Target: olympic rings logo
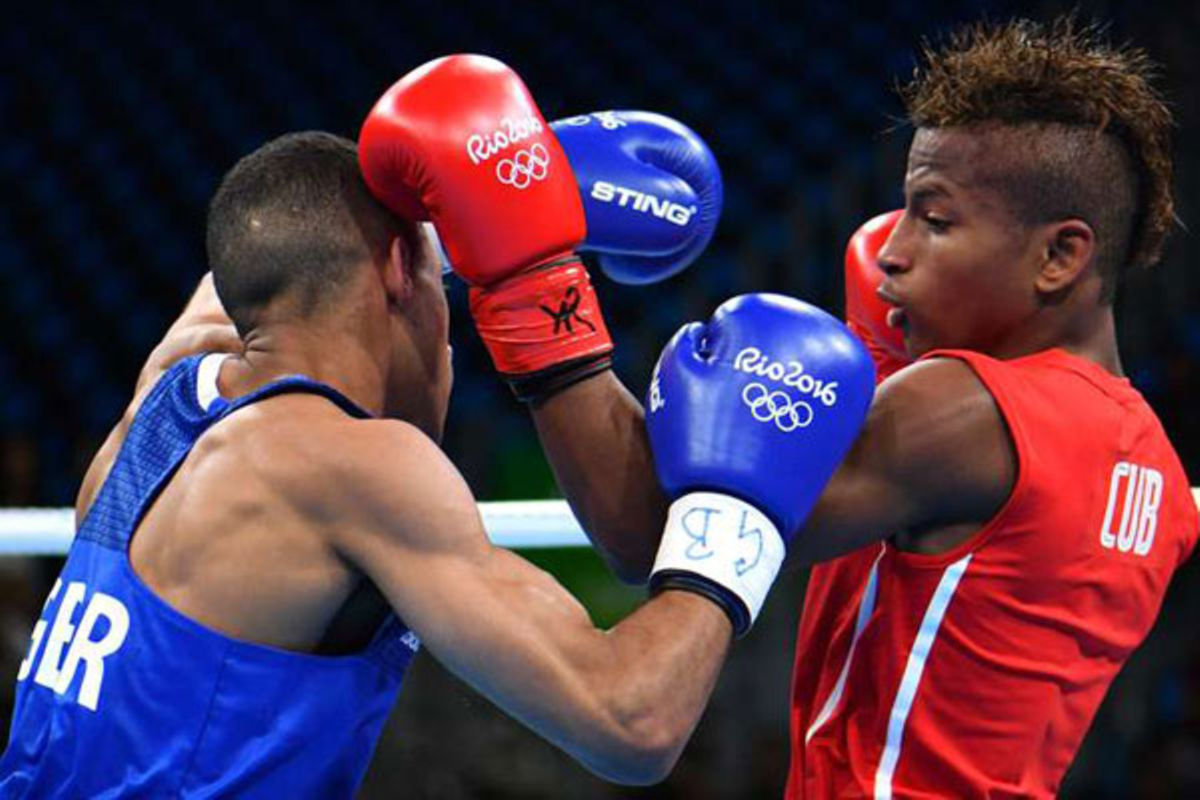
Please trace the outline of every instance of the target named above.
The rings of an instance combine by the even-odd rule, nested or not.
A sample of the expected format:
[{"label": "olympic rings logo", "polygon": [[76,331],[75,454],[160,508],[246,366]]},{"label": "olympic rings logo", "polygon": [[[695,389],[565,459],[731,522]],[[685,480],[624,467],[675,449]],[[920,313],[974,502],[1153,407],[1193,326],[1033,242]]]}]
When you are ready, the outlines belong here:
[{"label": "olympic rings logo", "polygon": [[528,150],[519,150],[512,158],[499,161],[496,166],[496,177],[501,183],[510,185],[519,190],[525,189],[535,181],[542,181],[547,177],[550,160],[549,153],[541,143],[536,143]]},{"label": "olympic rings logo", "polygon": [[770,391],[763,384],[755,382],[746,385],[742,392],[742,398],[756,420],[763,422],[773,422],[782,433],[789,433],[808,426],[812,422],[814,413],[810,405],[802,400],[794,400],[783,390]]}]

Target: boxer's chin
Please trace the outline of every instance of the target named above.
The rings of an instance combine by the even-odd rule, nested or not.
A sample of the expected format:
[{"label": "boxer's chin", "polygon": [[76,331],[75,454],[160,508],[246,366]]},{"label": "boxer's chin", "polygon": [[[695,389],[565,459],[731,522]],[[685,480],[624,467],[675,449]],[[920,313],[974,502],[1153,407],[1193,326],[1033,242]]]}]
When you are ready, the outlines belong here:
[{"label": "boxer's chin", "polygon": [[886,319],[887,326],[900,331],[906,357],[913,359],[918,358],[919,354],[914,352],[914,344],[915,338],[912,331],[911,317],[907,307],[895,307],[889,310]]},{"label": "boxer's chin", "polygon": [[902,328],[904,346],[907,356],[912,360],[916,360],[926,353],[943,346],[937,343],[922,330],[912,325],[910,321],[906,320]]}]

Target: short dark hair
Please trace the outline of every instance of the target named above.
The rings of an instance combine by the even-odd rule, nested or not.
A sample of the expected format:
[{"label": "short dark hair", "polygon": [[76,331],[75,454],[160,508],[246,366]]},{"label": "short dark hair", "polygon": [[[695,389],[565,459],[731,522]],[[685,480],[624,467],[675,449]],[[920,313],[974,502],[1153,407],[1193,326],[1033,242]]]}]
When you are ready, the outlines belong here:
[{"label": "short dark hair", "polygon": [[956,31],[940,47],[926,44],[912,81],[901,88],[910,122],[917,127],[941,127],[997,124],[1014,128],[1022,138],[1007,156],[1001,185],[1016,216],[1027,224],[1079,216],[1092,226],[1097,236],[1096,265],[1104,281],[1104,300],[1112,300],[1119,277],[1128,266],[1149,266],[1157,261],[1174,218],[1170,145],[1171,113],[1153,83],[1156,67],[1143,50],[1107,44],[1102,26],[1081,23],[1071,14],[1045,25],[1019,19],[1000,24],[978,23]]},{"label": "short dark hair", "polygon": [[208,207],[206,246],[217,293],[239,332],[243,335],[257,324],[261,311],[279,298],[289,297],[300,315],[307,316],[337,294],[350,276],[365,263],[385,255],[393,237],[398,234],[399,221],[372,198],[361,176],[354,142],[329,133],[312,131],[287,134],[271,141],[238,161],[222,180]]}]

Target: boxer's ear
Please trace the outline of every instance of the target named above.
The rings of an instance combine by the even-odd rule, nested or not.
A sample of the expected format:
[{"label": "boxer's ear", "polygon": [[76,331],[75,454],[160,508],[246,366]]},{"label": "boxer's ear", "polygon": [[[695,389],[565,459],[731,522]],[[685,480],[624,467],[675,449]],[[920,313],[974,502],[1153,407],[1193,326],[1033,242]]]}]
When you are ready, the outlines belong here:
[{"label": "boxer's ear", "polygon": [[388,256],[384,265],[382,274],[385,291],[390,304],[403,305],[411,296],[413,288],[413,280],[412,271],[414,267],[412,260],[412,253],[408,243],[403,236],[394,236],[388,249]]},{"label": "boxer's ear", "polygon": [[1077,282],[1092,262],[1095,249],[1095,234],[1088,223],[1080,219],[1068,219],[1046,226],[1044,255],[1035,283],[1036,288],[1044,297],[1060,293]]}]

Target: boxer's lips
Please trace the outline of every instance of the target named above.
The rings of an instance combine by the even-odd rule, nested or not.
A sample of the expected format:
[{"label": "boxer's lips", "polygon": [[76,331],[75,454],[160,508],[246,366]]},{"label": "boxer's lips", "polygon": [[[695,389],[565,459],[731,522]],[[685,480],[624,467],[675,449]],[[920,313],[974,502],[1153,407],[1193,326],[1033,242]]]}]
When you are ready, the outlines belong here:
[{"label": "boxer's lips", "polygon": [[877,288],[876,293],[880,300],[893,307],[888,310],[885,320],[887,326],[893,328],[899,328],[903,329],[907,321],[907,314],[902,300],[884,287],[887,285],[881,285]]}]

